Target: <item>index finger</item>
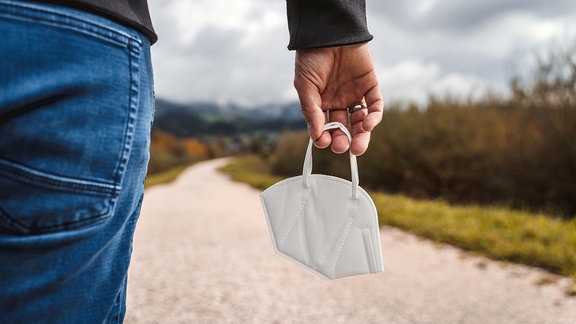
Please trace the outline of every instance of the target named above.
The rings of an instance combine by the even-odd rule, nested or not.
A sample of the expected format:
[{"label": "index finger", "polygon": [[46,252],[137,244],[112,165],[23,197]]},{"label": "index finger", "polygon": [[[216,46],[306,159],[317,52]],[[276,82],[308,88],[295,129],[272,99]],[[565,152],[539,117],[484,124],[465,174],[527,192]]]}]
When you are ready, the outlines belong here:
[{"label": "index finger", "polygon": [[326,117],[324,112],[321,107],[322,101],[320,94],[315,86],[308,84],[301,84],[295,81],[295,87],[297,91],[301,107],[302,113],[307,123],[309,135],[312,139],[317,147],[321,148],[325,148],[331,144],[331,137],[329,133],[322,131],[323,127],[326,122]]}]

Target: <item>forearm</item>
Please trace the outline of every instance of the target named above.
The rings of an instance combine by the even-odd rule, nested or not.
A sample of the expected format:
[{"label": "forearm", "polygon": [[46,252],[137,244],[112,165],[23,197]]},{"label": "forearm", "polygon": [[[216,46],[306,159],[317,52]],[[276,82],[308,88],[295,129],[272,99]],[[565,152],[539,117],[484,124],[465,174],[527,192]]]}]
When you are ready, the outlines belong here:
[{"label": "forearm", "polygon": [[287,9],[290,40],[288,47],[290,50],[305,49],[324,47],[330,47],[363,43],[371,40],[374,37],[368,32],[366,17],[366,9],[365,0],[287,0]]}]

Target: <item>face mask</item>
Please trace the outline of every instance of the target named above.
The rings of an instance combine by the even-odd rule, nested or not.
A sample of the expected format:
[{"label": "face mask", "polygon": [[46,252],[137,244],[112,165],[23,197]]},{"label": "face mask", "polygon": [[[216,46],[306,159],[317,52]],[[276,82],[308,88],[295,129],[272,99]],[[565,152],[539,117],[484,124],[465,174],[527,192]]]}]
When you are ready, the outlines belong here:
[{"label": "face mask", "polygon": [[[358,184],[358,174],[356,157],[350,153],[352,182],[328,175],[312,174],[312,140],[309,141],[303,168],[303,175],[286,179],[273,185],[261,193],[261,199],[276,253],[327,279],[333,279],[355,275],[382,272],[383,270],[377,213],[375,206],[369,195]],[[339,128],[351,139],[351,135],[345,126],[336,122],[325,124],[324,130]]]}]

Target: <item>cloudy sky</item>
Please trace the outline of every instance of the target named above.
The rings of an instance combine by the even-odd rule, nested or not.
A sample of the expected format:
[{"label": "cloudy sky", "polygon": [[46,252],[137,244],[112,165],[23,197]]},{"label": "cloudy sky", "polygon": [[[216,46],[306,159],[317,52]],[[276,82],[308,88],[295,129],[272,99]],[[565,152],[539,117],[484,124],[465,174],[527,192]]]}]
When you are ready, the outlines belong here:
[{"label": "cloudy sky", "polygon": [[[458,95],[480,94],[487,89],[503,92],[511,75],[529,67],[535,52],[570,41],[576,41],[576,0],[367,0],[369,29],[375,37],[371,44],[378,76],[386,101],[407,100],[424,102],[429,93],[443,94],[447,92]],[[297,100],[292,85],[294,53],[287,50],[288,37],[284,0],[149,0],[154,24],[160,39],[152,48],[157,97],[180,102],[204,101],[233,102],[248,105]]]}]

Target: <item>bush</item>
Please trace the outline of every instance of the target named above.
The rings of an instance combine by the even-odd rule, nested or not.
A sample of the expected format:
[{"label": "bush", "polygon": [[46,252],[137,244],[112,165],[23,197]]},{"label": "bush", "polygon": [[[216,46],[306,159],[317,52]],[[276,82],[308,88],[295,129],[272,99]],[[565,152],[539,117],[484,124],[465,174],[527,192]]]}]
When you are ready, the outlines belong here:
[{"label": "bush", "polygon": [[208,158],[208,151],[205,145],[196,139],[180,139],[166,133],[156,130],[154,130],[151,137],[150,154],[150,160],[147,173],[152,174],[164,171],[173,167],[194,162]]},{"label": "bush", "polygon": [[[391,109],[385,111],[382,123],[373,133],[370,147],[364,156],[359,157],[360,182],[365,188],[394,193],[403,193],[418,198],[441,198],[452,203],[502,204],[523,209],[544,210],[568,216],[574,215],[576,208],[576,114],[564,109],[524,108],[512,101],[492,98],[477,102],[462,102],[449,99],[442,100],[433,98],[427,108]],[[300,174],[308,138],[305,133],[287,133],[280,139],[271,170],[277,175],[290,176]],[[349,178],[349,165],[347,154],[337,157],[328,150],[313,150],[315,172],[324,173]]]}]

